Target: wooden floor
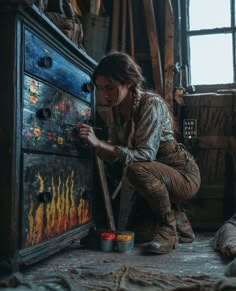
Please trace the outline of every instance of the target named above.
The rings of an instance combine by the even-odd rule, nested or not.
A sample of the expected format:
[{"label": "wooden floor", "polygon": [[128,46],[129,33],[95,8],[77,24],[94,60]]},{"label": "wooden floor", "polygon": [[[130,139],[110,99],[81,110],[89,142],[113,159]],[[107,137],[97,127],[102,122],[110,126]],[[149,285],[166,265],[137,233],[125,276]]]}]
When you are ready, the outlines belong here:
[{"label": "wooden floor", "polygon": [[[77,245],[66,249],[43,261],[32,266],[25,268],[22,272],[24,281],[34,281],[39,278],[54,277],[67,276],[67,278],[71,278],[76,275],[76,277],[87,274],[93,274],[93,281],[95,275],[98,280],[104,279],[110,274],[114,274],[123,268],[130,269],[145,273],[167,275],[171,277],[186,278],[187,277],[202,278],[206,277],[215,281],[224,278],[225,269],[229,261],[223,260],[219,254],[213,250],[211,243],[214,234],[196,234],[196,238],[194,242],[190,244],[179,244],[177,249],[166,255],[143,255],[140,246],[136,245],[134,249],[129,253],[107,252],[103,252],[99,250],[89,250]],[[113,289],[114,286],[109,289],[108,285],[103,289],[98,281],[97,288],[94,287],[95,282],[91,288],[86,289],[83,284],[84,290],[126,290],[121,288]],[[173,290],[175,289],[157,289],[149,290]]]}]

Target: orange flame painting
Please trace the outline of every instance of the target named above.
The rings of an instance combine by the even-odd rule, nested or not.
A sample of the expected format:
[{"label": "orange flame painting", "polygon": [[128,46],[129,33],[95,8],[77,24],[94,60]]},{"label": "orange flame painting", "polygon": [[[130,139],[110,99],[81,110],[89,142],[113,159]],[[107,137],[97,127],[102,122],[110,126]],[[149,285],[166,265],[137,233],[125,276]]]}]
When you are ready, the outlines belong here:
[{"label": "orange flame painting", "polygon": [[[82,194],[86,187],[82,187],[79,190],[79,199],[75,197],[75,174],[72,169],[63,180],[60,176],[56,177],[51,177],[50,187],[51,201],[47,203],[36,203],[32,193],[30,193],[30,205],[28,215],[28,222],[27,235],[25,245],[27,247],[31,246],[50,238],[54,237],[79,225],[85,224],[91,220],[89,208],[90,209],[89,200],[84,200]],[[44,183],[44,178],[39,172],[38,174],[39,186],[38,193],[42,193],[46,190]]]}]

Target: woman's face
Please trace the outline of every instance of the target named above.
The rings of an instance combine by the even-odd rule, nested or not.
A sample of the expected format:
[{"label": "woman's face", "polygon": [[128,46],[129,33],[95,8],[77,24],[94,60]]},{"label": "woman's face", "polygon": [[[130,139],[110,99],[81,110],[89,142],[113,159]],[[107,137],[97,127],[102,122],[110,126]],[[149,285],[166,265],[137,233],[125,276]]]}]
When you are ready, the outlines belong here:
[{"label": "woman's face", "polygon": [[103,95],[107,102],[109,106],[113,107],[118,105],[127,97],[129,92],[129,88],[128,84],[124,85],[120,84],[121,83],[116,83],[110,79],[106,77],[97,75],[99,76],[96,77],[96,85],[99,92]]}]

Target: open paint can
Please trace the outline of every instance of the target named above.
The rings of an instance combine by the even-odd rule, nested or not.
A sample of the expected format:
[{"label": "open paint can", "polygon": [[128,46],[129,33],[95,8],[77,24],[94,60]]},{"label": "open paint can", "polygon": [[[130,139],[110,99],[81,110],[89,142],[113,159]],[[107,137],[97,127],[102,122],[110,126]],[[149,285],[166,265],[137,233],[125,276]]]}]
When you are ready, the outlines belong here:
[{"label": "open paint can", "polygon": [[105,232],[101,233],[101,250],[105,252],[109,252],[113,251],[114,242],[116,235],[115,233],[109,232]]},{"label": "open paint can", "polygon": [[118,232],[116,236],[116,241],[117,251],[120,252],[128,252],[132,250],[134,246],[134,233],[129,231],[120,231],[122,232]]}]

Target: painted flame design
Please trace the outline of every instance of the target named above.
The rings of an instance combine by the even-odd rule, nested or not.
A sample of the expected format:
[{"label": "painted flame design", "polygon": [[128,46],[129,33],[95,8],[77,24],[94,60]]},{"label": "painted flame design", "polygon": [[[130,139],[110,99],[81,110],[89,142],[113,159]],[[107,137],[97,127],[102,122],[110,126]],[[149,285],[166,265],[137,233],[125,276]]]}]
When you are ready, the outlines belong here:
[{"label": "painted flame design", "polygon": [[[39,204],[34,202],[32,193],[30,193],[30,206],[28,214],[28,229],[25,246],[31,246],[60,234],[73,228],[79,225],[84,224],[90,221],[89,201],[82,198],[83,186],[80,190],[80,198],[77,203],[75,199],[75,182],[74,171],[72,171],[63,181],[59,175],[57,186],[54,177],[51,177],[51,187],[52,199],[50,203],[45,204],[41,203]],[[38,172],[39,186],[39,192],[45,192],[44,179]]]}]

